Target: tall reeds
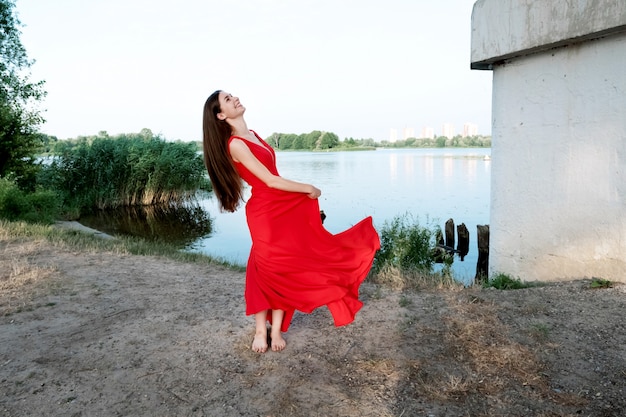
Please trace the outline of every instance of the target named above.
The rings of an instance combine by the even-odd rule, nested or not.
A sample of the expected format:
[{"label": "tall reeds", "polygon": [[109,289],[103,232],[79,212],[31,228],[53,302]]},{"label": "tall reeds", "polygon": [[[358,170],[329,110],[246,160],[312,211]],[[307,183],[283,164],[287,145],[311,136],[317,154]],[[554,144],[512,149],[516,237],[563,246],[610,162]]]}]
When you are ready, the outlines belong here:
[{"label": "tall reeds", "polygon": [[195,143],[175,142],[168,142],[157,136],[147,135],[143,132],[139,134],[120,135],[113,137],[103,134],[62,144],[55,150],[52,163],[43,170],[41,179],[48,187],[59,191],[63,194],[66,204],[74,207],[106,209],[124,206],[147,205],[180,203],[193,199],[199,190],[210,188],[203,161]]}]

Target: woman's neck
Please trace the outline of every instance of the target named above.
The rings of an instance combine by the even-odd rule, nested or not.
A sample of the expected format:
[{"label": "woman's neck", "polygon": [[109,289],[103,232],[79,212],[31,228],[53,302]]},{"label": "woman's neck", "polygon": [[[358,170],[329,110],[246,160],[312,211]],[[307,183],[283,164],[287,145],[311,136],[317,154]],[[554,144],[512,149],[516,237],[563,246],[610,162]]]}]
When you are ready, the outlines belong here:
[{"label": "woman's neck", "polygon": [[229,120],[231,127],[231,131],[232,135],[239,136],[248,136],[250,131],[249,130],[245,121],[243,118],[239,118],[234,120],[232,119]]}]

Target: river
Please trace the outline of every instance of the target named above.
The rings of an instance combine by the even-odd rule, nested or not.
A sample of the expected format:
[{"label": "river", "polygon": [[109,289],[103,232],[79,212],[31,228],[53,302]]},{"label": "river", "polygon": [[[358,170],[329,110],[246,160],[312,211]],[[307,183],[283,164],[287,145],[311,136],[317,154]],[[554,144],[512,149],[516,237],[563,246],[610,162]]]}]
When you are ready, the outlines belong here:
[{"label": "river", "polygon": [[[407,213],[418,218],[421,225],[439,224],[443,230],[446,220],[452,218],[457,226],[464,222],[470,233],[470,251],[462,263],[456,256],[452,269],[455,277],[462,282],[470,283],[475,274],[478,255],[476,239],[476,225],[489,224],[490,179],[491,169],[489,148],[439,148],[435,149],[378,149],[374,151],[334,152],[277,152],[277,166],[281,176],[298,181],[311,183],[322,190],[320,206],[327,216],[324,225],[332,233],[337,233],[351,226],[364,217],[371,215],[377,228],[395,216]],[[221,213],[214,197],[199,202],[213,220],[212,232],[194,242],[189,249],[225,259],[232,262],[245,264],[251,244],[243,207],[235,213]]]}]

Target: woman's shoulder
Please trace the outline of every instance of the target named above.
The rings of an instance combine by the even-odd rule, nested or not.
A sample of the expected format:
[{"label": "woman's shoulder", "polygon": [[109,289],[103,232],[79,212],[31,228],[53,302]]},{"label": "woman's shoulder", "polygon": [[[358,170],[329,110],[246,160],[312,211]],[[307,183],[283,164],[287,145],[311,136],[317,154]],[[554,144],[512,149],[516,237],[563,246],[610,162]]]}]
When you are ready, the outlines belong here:
[{"label": "woman's shoulder", "polygon": [[247,146],[246,140],[240,136],[232,135],[228,140],[227,144],[228,148],[229,148],[234,145],[238,147],[241,146]]}]

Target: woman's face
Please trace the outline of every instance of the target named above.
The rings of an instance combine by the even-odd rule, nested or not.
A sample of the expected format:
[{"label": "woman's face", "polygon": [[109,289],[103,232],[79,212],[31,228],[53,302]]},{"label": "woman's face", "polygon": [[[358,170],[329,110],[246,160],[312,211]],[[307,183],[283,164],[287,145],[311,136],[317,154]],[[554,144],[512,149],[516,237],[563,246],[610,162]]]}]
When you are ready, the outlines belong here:
[{"label": "woman's face", "polygon": [[233,119],[242,116],[245,111],[245,107],[241,104],[238,97],[231,96],[233,95],[223,91],[219,93],[219,100],[220,108],[221,112],[217,114],[218,119],[222,120]]}]

